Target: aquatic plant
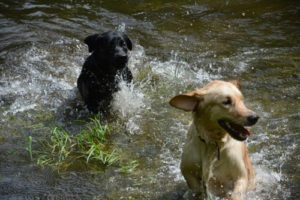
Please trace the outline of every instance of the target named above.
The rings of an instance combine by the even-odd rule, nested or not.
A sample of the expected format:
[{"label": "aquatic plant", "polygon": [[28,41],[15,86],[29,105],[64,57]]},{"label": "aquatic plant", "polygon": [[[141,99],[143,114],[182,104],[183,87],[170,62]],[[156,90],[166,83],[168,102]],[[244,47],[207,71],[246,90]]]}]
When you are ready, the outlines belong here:
[{"label": "aquatic plant", "polygon": [[93,170],[100,171],[109,166],[114,165],[119,166],[119,171],[125,173],[131,173],[138,165],[137,161],[129,161],[129,164],[125,161],[121,159],[121,150],[117,150],[112,148],[109,140],[110,132],[109,126],[101,124],[98,116],[95,116],[88,125],[77,134],[71,134],[63,128],[57,126],[52,129],[51,134],[47,139],[42,139],[39,141],[40,147],[38,150],[33,151],[32,144],[32,136],[27,137],[26,148],[32,161],[35,156],[37,159],[37,164],[41,166],[48,166],[56,168],[58,171],[73,170]]},{"label": "aquatic plant", "polygon": [[129,163],[120,165],[120,167],[117,171],[121,173],[131,173],[135,171],[135,170],[139,165],[137,160],[134,160],[130,162]]},{"label": "aquatic plant", "polygon": [[114,163],[119,160],[118,155],[115,149],[111,151],[107,150],[108,146],[107,137],[109,134],[109,129],[108,125],[101,125],[100,121],[95,118],[95,119],[92,120],[92,125],[88,126],[86,130],[81,131],[77,137],[76,136],[78,147],[79,153],[83,155],[86,160],[87,164],[90,161],[94,160],[95,161],[99,161],[103,164],[108,166]]},{"label": "aquatic plant", "polygon": [[31,162],[33,160],[32,145],[32,136],[28,136],[26,143],[27,143],[26,148],[27,152],[28,151],[30,158]]}]

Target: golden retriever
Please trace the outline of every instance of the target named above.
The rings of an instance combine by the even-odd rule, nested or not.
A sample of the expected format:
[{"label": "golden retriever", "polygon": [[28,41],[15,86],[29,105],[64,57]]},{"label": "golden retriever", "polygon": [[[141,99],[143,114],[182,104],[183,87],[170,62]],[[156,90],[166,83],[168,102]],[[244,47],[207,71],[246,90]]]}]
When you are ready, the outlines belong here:
[{"label": "golden retriever", "polygon": [[236,81],[225,82],[225,81],[216,80],[211,82],[202,88],[188,93],[178,95],[171,99],[170,105],[176,108],[186,111],[191,111],[193,116],[193,121],[189,129],[187,139],[183,151],[181,163],[181,171],[190,189],[202,199],[210,198],[211,195],[236,200],[244,199],[248,188],[254,185],[254,174],[253,170],[246,146],[244,142],[251,133],[243,126],[251,126],[255,124],[259,118],[257,114],[246,107],[243,101],[243,96],[240,91],[241,85]]}]

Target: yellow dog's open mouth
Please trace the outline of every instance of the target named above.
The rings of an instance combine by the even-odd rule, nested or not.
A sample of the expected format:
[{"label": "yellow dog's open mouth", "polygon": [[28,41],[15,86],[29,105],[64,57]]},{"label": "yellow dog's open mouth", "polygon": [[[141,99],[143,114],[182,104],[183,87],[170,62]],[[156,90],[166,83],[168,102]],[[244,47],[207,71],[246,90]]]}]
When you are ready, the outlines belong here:
[{"label": "yellow dog's open mouth", "polygon": [[242,141],[246,140],[249,135],[251,134],[249,130],[248,130],[242,126],[226,120],[219,120],[218,122],[220,126],[230,134],[233,138],[237,140]]}]

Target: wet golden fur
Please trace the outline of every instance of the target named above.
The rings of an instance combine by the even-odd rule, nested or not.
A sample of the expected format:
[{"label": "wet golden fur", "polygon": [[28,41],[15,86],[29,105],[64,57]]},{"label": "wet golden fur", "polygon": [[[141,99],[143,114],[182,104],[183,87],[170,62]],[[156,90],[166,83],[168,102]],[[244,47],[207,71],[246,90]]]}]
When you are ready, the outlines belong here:
[{"label": "wet golden fur", "polygon": [[[202,88],[188,93],[178,95],[171,99],[170,105],[181,110],[192,112],[193,120],[189,129],[182,156],[181,167],[182,174],[191,190],[202,198],[208,198],[208,194],[230,199],[244,199],[247,189],[254,184],[254,173],[245,143],[243,142],[245,135],[231,135],[225,129],[220,126],[219,121],[224,120],[229,121],[240,126],[249,126],[255,124],[259,117],[244,105],[242,93],[240,91],[240,86],[237,81],[228,82],[216,80]],[[232,136],[236,136],[239,140],[233,138]]]}]

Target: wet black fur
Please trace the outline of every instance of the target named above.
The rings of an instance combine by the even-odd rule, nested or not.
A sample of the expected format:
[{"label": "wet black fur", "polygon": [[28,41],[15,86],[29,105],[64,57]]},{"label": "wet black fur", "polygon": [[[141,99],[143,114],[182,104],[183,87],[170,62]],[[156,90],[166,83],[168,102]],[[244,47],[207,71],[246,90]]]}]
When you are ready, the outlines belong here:
[{"label": "wet black fur", "polygon": [[127,66],[128,58],[128,51],[132,49],[132,43],[128,36],[124,33],[115,31],[112,31],[101,34],[96,34],[88,36],[84,41],[88,46],[89,50],[92,54],[87,58],[84,64],[80,75],[77,81],[77,86],[82,97],[89,110],[94,113],[101,112],[106,112],[109,110],[111,101],[113,97],[114,92],[118,91],[118,84],[120,81],[120,77],[129,83],[132,81],[132,74]]}]

